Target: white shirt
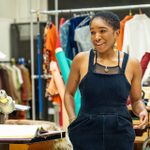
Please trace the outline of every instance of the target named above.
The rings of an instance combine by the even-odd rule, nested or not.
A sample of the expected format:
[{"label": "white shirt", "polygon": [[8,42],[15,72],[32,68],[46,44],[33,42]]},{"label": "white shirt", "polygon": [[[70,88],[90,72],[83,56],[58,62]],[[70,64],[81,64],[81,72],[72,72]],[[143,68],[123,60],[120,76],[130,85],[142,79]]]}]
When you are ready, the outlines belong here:
[{"label": "white shirt", "polygon": [[126,22],[124,32],[123,50],[123,51],[128,53],[131,57],[134,57],[137,58],[140,62],[142,57],[145,53],[146,52],[150,52],[150,18],[145,14],[137,14],[130,20]]}]

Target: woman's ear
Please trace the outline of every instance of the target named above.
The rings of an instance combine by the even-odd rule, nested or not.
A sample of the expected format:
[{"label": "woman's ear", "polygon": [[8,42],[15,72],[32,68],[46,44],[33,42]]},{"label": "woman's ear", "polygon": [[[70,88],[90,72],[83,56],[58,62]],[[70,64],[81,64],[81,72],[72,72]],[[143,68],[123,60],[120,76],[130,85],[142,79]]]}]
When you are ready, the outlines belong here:
[{"label": "woman's ear", "polygon": [[115,31],[115,36],[116,40],[119,38],[120,30],[119,29]]},{"label": "woman's ear", "polygon": [[120,29],[116,30],[116,34],[119,38],[120,30]]}]

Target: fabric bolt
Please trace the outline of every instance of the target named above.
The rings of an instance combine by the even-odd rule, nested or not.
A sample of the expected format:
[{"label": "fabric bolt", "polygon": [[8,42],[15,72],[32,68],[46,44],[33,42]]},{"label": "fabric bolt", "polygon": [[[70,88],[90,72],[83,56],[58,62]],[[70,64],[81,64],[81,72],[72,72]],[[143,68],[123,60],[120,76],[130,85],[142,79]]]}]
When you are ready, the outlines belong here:
[{"label": "fabric bolt", "polygon": [[81,81],[79,87],[81,94],[82,99],[81,102],[81,108],[76,120],[71,123],[68,128],[69,137],[73,145],[74,150],[112,150],[110,149],[117,150],[133,150],[133,145],[135,137],[135,133],[132,124],[132,119],[128,111],[126,104],[128,95],[129,95],[131,86],[126,77],[125,74],[126,65],[128,60],[128,54],[124,54],[123,62],[121,68],[119,65],[120,72],[116,74],[107,74],[95,73],[93,72],[94,66],[94,53],[92,49],[90,53],[88,72]]},{"label": "fabric bolt", "polygon": [[141,62],[142,72],[142,78],[144,74],[150,61],[150,53],[146,52],[142,58],[140,64]]},{"label": "fabric bolt", "polygon": [[117,48],[118,50],[122,50],[123,41],[124,35],[124,31],[125,23],[134,17],[130,15],[127,15],[127,17],[126,15],[124,19],[120,21],[120,32],[119,37],[117,41]]}]

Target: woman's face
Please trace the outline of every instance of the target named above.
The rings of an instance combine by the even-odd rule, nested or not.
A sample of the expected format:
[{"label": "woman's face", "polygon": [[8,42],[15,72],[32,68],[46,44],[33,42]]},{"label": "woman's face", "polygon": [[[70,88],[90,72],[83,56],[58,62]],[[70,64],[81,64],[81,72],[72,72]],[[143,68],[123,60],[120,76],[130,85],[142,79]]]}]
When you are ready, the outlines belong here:
[{"label": "woman's face", "polygon": [[95,18],[94,18],[90,25],[91,37],[92,42],[96,50],[101,53],[105,52],[109,50],[113,50],[114,45],[116,40],[119,35],[119,30],[114,30],[112,26],[107,23],[106,21],[99,17]]}]

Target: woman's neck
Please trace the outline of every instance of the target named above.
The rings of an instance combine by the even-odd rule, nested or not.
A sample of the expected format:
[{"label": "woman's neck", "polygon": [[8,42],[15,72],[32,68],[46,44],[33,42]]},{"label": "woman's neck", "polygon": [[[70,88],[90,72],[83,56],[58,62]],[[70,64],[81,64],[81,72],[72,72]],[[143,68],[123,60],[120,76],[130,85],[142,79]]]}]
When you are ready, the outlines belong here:
[{"label": "woman's neck", "polygon": [[108,51],[103,53],[101,53],[97,51],[97,57],[102,60],[113,60],[117,58],[117,54],[116,51],[112,50]]}]

